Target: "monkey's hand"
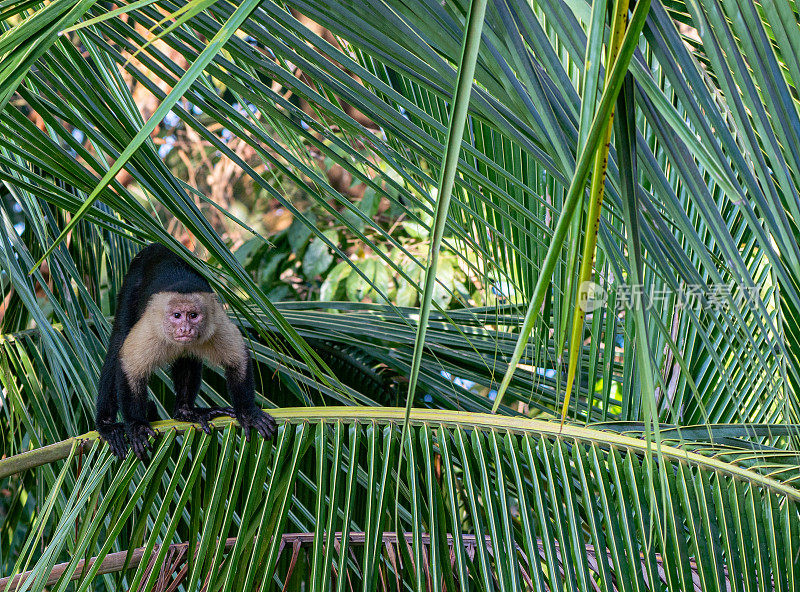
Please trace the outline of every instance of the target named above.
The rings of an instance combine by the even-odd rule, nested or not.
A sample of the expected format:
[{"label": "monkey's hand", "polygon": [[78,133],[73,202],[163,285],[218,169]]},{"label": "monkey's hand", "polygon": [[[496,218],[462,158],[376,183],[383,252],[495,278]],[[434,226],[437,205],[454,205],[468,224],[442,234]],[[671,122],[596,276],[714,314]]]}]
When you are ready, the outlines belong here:
[{"label": "monkey's hand", "polygon": [[255,406],[248,410],[243,412],[237,412],[235,416],[238,422],[243,429],[245,437],[249,442],[251,429],[255,429],[261,436],[267,439],[271,439],[275,434],[277,430],[277,426],[273,417],[263,411],[259,408]]},{"label": "monkey's hand", "polygon": [[125,431],[122,423],[116,422],[112,423],[98,423],[96,428],[101,438],[108,443],[112,453],[120,459],[124,459],[127,455],[129,450],[129,446],[125,436]]},{"label": "monkey's hand", "polygon": [[156,431],[152,429],[148,422],[135,422],[127,425],[127,435],[135,455],[142,461],[146,460],[147,456],[147,451],[150,445],[148,437],[157,435]]},{"label": "monkey's hand", "polygon": [[220,416],[226,416],[237,417],[232,407],[214,407],[204,408],[191,406],[193,407],[186,407],[176,408],[173,414],[173,418],[179,421],[198,423],[203,431],[211,436],[212,430],[209,421]]}]

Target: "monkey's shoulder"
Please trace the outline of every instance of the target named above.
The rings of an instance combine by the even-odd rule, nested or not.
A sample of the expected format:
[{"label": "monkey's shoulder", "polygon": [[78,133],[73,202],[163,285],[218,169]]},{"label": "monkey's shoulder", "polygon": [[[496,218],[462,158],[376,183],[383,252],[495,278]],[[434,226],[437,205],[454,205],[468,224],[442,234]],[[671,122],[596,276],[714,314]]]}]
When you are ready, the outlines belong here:
[{"label": "monkey's shoulder", "polygon": [[145,311],[141,318],[136,322],[125,338],[120,349],[120,360],[123,371],[128,378],[133,380],[146,378],[158,367],[162,366],[174,360],[179,354],[178,348],[168,343],[159,332],[159,320],[149,311]]}]

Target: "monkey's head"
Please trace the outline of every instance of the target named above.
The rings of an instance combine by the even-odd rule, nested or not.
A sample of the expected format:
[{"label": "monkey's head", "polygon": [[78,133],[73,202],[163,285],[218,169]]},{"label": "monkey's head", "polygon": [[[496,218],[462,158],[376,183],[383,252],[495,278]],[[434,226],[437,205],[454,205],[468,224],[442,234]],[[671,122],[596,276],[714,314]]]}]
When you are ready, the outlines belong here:
[{"label": "monkey's head", "polygon": [[173,292],[166,300],[163,312],[163,325],[165,334],[167,338],[182,345],[187,345],[202,339],[207,335],[210,315],[208,300],[209,295],[202,293],[179,294]]}]

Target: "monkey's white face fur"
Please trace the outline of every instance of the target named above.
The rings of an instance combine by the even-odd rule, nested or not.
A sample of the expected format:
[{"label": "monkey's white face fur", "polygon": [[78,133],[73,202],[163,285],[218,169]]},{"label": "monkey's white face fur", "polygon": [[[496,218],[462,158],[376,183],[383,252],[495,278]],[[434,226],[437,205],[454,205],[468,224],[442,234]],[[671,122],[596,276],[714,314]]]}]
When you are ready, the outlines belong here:
[{"label": "monkey's white face fur", "polygon": [[198,293],[184,294],[172,292],[161,292],[152,296],[144,313],[128,334],[120,352],[123,371],[130,380],[149,376],[155,368],[171,363],[181,356],[188,355],[207,360],[212,364],[227,367],[245,368],[247,352],[241,333],[230,320],[216,297],[213,293]]},{"label": "monkey's white face fur", "polygon": [[166,298],[159,298],[159,301],[166,300],[163,304],[163,327],[166,338],[181,344],[188,344],[196,341],[207,334],[206,327],[209,320],[209,308],[204,294],[195,293],[186,295],[180,294],[171,295]]}]

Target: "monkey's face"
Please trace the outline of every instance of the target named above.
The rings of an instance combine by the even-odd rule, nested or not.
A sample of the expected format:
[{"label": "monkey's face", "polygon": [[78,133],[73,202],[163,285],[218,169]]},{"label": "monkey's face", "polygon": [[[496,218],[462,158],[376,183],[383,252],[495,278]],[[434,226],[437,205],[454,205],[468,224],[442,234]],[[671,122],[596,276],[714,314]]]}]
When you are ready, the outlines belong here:
[{"label": "monkey's face", "polygon": [[188,344],[196,341],[203,335],[208,316],[206,304],[202,299],[189,295],[172,297],[168,302],[165,310],[164,327],[167,337],[181,344]]}]

